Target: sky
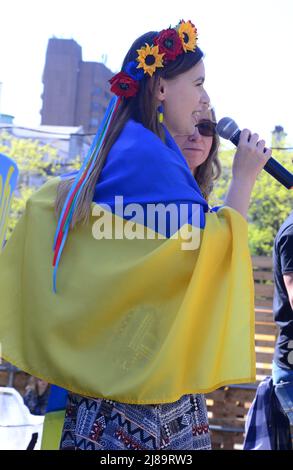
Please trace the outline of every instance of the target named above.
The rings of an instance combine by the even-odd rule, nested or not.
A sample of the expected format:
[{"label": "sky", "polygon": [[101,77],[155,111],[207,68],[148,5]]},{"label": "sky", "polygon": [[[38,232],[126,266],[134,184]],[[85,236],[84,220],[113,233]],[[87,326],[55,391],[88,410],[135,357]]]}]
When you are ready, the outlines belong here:
[{"label": "sky", "polygon": [[42,77],[48,40],[52,37],[73,39],[81,46],[84,61],[101,61],[107,56],[106,65],[114,72],[119,72],[124,56],[135,39],[142,34],[151,30],[159,31],[176,25],[180,19],[191,20],[198,29],[198,44],[205,54],[206,88],[216,112],[218,120],[226,115],[232,117],[241,128],[245,127],[258,134],[270,144],[272,131],[277,124],[283,126],[287,134],[288,144],[293,145],[293,0],[186,0],[182,1],[160,0],[141,2],[137,0],[110,1],[94,0],[10,0],[1,3],[0,46],[0,81],[2,85],[0,113],[13,115],[15,124],[28,127],[40,125],[41,94],[43,90]]}]

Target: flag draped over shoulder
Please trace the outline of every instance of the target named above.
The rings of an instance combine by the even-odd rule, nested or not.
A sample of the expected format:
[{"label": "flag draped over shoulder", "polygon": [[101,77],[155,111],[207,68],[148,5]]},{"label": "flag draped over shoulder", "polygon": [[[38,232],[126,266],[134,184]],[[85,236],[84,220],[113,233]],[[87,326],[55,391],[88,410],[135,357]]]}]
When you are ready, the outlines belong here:
[{"label": "flag draped over shoulder", "polygon": [[[132,404],[172,403],[185,394],[209,392],[225,384],[255,381],[253,277],[247,237],[247,222],[236,210],[225,206],[211,213],[179,149],[167,132],[165,144],[154,134],[135,121],[130,120],[111,149],[97,184],[92,206],[93,210],[89,224],[76,226],[69,234],[58,271],[57,294],[52,291],[52,248],[56,226],[54,205],[59,178],[52,178],[29,199],[25,211],[0,257],[0,337],[3,357],[23,370],[54,384],[82,395],[105,398]],[[178,209],[182,202],[188,206],[187,217],[180,219],[178,226],[169,220],[165,237],[156,221],[148,222],[147,207],[148,203],[174,204]],[[107,236],[98,238],[95,233],[98,221],[95,214],[107,204]],[[191,234],[199,235],[199,242],[195,249],[182,249]],[[141,204],[142,212],[131,217],[132,206],[125,215],[122,211],[130,204]],[[118,225],[120,237],[109,237],[109,228]],[[115,207],[115,195],[123,196],[123,203]],[[137,232],[145,234],[142,239],[131,236]],[[192,219],[196,204],[198,216]]]}]

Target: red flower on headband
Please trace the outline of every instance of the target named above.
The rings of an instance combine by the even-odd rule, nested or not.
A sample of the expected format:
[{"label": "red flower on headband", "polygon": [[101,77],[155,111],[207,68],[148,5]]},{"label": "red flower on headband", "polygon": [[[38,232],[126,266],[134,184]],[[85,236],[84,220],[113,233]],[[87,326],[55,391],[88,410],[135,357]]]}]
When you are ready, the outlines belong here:
[{"label": "red flower on headband", "polygon": [[173,29],[169,28],[170,29],[162,30],[160,33],[154,40],[154,44],[158,45],[160,53],[164,53],[164,62],[165,64],[169,61],[175,60],[177,56],[184,52],[183,51],[182,42],[177,31]]},{"label": "red flower on headband", "polygon": [[134,79],[124,72],[119,72],[119,73],[113,76],[109,81],[111,85],[111,92],[112,92],[117,96],[128,98],[136,95],[139,89],[139,83],[136,81]]}]

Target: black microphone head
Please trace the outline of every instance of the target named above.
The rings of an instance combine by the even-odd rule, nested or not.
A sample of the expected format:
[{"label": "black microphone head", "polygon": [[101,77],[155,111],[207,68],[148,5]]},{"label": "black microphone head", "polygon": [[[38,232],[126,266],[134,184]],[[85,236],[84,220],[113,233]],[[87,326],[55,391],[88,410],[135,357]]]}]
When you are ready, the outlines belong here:
[{"label": "black microphone head", "polygon": [[232,119],[228,117],[223,117],[218,123],[216,127],[216,131],[220,137],[224,138],[225,139],[230,140],[234,134],[238,131],[238,126],[236,122]]}]

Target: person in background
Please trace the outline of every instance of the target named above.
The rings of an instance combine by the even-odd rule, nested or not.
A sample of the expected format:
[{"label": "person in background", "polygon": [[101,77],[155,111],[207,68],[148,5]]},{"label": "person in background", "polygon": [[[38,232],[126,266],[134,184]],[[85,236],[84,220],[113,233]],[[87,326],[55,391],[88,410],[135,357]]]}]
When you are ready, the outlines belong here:
[{"label": "person in background", "polygon": [[219,145],[220,143],[218,134],[216,132],[216,117],[214,109],[208,109],[201,117],[198,124],[194,127],[194,133],[190,135],[175,135],[174,139],[179,147],[186,160],[190,170],[195,178],[206,201],[208,200],[213,188],[215,181],[221,176],[221,166],[218,154]]},{"label": "person in background", "polygon": [[281,226],[274,240],[273,255],[273,263],[275,290],[274,289],[273,311],[274,319],[279,328],[279,333],[276,344],[275,349],[272,374],[276,394],[282,406],[290,421],[293,426],[293,210]]},{"label": "person in background", "polygon": [[29,382],[26,388],[24,398],[24,403],[29,409],[32,414],[37,415],[45,415],[46,409],[47,404],[50,391],[50,385],[46,381],[33,377],[31,377]]}]

